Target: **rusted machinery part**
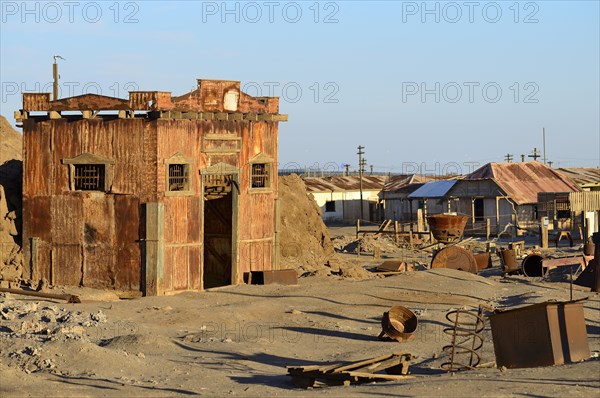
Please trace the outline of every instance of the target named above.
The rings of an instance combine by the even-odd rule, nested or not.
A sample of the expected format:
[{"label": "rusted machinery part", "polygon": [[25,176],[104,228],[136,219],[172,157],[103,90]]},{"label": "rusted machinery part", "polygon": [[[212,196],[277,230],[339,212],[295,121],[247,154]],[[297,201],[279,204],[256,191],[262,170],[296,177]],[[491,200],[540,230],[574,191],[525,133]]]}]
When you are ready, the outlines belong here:
[{"label": "rusted machinery part", "polygon": [[436,253],[433,258],[431,264],[431,268],[450,268],[470,272],[476,274],[477,272],[477,263],[473,255],[470,251],[464,249],[456,246],[448,246]]},{"label": "rusted machinery part", "polygon": [[545,276],[547,272],[547,268],[543,267],[543,260],[546,258],[540,254],[533,253],[529,255],[523,259],[521,268],[525,276],[532,277],[536,277]]},{"label": "rusted machinery part", "polygon": [[501,260],[502,268],[504,273],[513,273],[519,271],[519,267],[517,263],[516,252],[514,249],[504,249],[499,251],[499,256]]},{"label": "rusted machinery part", "polygon": [[415,314],[407,308],[402,306],[394,306],[389,311],[384,313],[381,321],[382,327],[382,333],[390,338],[401,342],[410,340],[414,337],[413,333],[416,331],[418,324],[418,320]]},{"label": "rusted machinery part", "polygon": [[480,271],[489,267],[490,265],[490,253],[488,252],[482,252],[484,253],[475,254],[474,257],[476,261],[477,266],[477,270]]},{"label": "rusted machinery part", "polygon": [[443,214],[436,214],[426,217],[433,236],[438,242],[447,243],[456,242],[462,239],[462,238],[466,224],[469,218],[468,216]]},{"label": "rusted machinery part", "polygon": [[0,292],[4,292],[8,293],[26,295],[44,298],[65,300],[69,303],[82,303],[79,297],[75,295],[67,294],[57,294],[47,293],[17,289],[4,288],[0,288]]},{"label": "rusted machinery part", "polygon": [[441,365],[444,370],[451,371],[474,369],[480,362],[481,358],[478,352],[483,345],[483,331],[485,327],[485,320],[483,316],[483,309],[481,306],[477,312],[460,309],[451,311],[446,314],[446,319],[453,325],[444,329],[443,332],[450,336],[451,344],[444,346],[443,349],[449,356],[449,360]]}]

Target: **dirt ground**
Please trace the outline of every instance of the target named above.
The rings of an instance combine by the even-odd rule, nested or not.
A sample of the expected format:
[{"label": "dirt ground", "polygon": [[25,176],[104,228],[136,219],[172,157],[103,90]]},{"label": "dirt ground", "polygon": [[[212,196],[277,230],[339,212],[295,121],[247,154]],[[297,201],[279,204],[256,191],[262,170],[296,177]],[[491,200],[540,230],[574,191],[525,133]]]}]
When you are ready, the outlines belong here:
[{"label": "dirt ground", "polygon": [[[569,285],[560,272],[547,279],[518,276],[503,277],[497,266],[477,275],[448,269],[422,270],[386,277],[378,277],[361,280],[336,276],[313,276],[301,278],[297,286],[278,286],[237,285],[198,293],[184,293],[172,296],[119,300],[113,293],[81,289],[69,289],[83,298],[81,305],[6,294],[0,298],[0,396],[5,397],[22,396],[113,397],[132,396],[315,396],[323,394],[348,397],[359,396],[599,396],[600,390],[600,296],[584,288],[574,286],[574,299],[585,298],[585,315],[592,358],[584,362],[552,367],[500,370],[493,366],[451,374],[441,370],[440,365],[448,359],[441,348],[450,341],[442,330],[449,325],[444,315],[451,309],[475,309],[480,303],[501,309],[553,300],[569,300]],[[418,357],[411,364],[411,378],[400,381],[336,387],[328,386],[305,390],[294,387],[284,367],[288,365],[326,364],[370,358],[395,352],[410,353]],[[382,313],[395,305],[404,305],[417,313],[419,324],[413,340],[402,343],[378,340]],[[481,363],[495,361],[489,322],[487,321]],[[336,254],[345,261],[368,266],[377,262],[367,255]],[[410,254],[394,253],[395,257],[408,258]],[[574,255],[576,249],[561,249]]]}]

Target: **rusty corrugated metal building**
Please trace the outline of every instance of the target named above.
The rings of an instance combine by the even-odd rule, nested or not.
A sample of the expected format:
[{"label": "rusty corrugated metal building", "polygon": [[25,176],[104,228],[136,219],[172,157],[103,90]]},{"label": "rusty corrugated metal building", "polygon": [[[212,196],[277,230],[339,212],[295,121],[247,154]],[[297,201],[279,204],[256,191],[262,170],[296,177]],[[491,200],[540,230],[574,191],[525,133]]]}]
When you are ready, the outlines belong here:
[{"label": "rusty corrugated metal building", "polygon": [[84,286],[113,289],[131,294],[158,295],[239,283],[246,271],[276,269],[277,229],[276,225],[278,122],[287,120],[287,116],[279,114],[279,100],[274,97],[253,97],[241,92],[238,81],[198,80],[197,90],[179,97],[172,97],[168,91],[130,92],[128,100],[91,94],[50,101],[50,94],[23,94],[23,110],[16,115],[23,122],[24,150],[23,213],[24,250],[32,279],[46,278],[54,285]]}]

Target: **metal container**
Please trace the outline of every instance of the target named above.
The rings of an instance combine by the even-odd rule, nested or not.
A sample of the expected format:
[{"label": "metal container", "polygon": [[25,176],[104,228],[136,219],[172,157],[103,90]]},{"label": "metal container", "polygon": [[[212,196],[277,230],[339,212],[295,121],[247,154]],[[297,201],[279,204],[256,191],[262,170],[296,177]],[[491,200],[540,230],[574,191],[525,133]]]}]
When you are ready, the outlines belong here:
[{"label": "metal container", "polygon": [[415,314],[407,308],[402,306],[394,306],[389,311],[384,313],[381,321],[383,332],[387,336],[400,342],[407,341],[413,338],[413,333],[415,332],[418,325],[418,320]]},{"label": "metal container", "polygon": [[588,359],[590,354],[582,301],[576,302],[547,302],[496,313],[490,316],[491,326],[497,367],[516,368],[521,368],[556,365]]},{"label": "metal container", "polygon": [[444,243],[448,243],[458,241],[462,238],[465,227],[470,216],[464,216],[444,214],[435,214],[427,217],[428,223],[434,238],[438,241]]},{"label": "metal container", "polygon": [[523,259],[521,268],[522,268],[524,275],[530,277],[534,277],[545,276],[547,272],[547,268],[543,267],[543,261],[545,257],[539,254],[531,254]]},{"label": "metal container", "polygon": [[491,267],[490,258],[490,253],[488,252],[483,252],[485,253],[474,254],[473,256],[476,262],[477,266],[477,271],[480,271],[487,268]]},{"label": "metal container", "polygon": [[508,249],[504,249],[499,252],[500,259],[502,264],[503,272],[506,273],[514,272],[519,270],[517,263],[516,254],[514,250]]}]

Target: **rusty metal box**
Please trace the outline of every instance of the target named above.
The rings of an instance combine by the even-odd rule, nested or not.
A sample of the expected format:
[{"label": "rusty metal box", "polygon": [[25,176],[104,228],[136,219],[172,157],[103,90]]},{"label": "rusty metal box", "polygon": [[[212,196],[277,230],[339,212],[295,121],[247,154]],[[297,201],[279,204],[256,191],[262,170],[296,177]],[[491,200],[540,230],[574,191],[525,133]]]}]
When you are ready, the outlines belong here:
[{"label": "rusty metal box", "polygon": [[491,327],[497,367],[516,368],[521,368],[556,365],[588,359],[590,355],[582,302],[547,302],[496,313],[490,316]]},{"label": "rusty metal box", "polygon": [[251,271],[250,274],[249,284],[257,284],[261,285],[272,284],[293,285],[297,284],[297,272],[293,269],[287,269],[283,270],[261,271]]}]

